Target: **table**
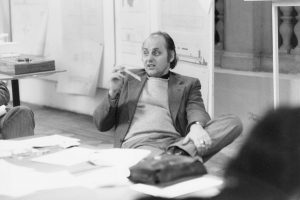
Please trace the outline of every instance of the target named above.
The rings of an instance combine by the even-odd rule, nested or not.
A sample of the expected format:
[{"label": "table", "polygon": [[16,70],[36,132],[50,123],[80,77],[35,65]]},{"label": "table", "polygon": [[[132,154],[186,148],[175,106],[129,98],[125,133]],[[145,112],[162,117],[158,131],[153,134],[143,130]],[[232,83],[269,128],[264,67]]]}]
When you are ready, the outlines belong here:
[{"label": "table", "polygon": [[31,73],[17,75],[13,75],[1,74],[0,72],[0,80],[4,81],[7,80],[11,80],[12,88],[13,106],[19,106],[20,104],[19,84],[19,79],[27,78],[31,78],[45,76],[51,75],[57,73],[64,72],[67,70],[55,70],[51,71],[47,71]]},{"label": "table", "polygon": [[[55,185],[59,184],[65,180],[72,182],[72,179],[68,179],[68,177],[62,178],[57,178],[57,176],[53,175],[56,172],[68,171],[70,173],[75,177],[84,176],[89,173],[88,179],[78,179],[82,181],[91,179],[91,177],[96,177],[94,171],[99,170],[108,169],[95,165],[90,162],[82,162],[68,166],[58,165],[42,162],[32,161],[32,158],[42,154],[36,154],[34,153],[21,157],[4,158],[5,161],[14,165],[9,167],[10,174],[20,174],[17,176],[9,176],[5,179],[7,173],[4,169],[8,169],[8,167],[3,167],[3,162],[2,162],[0,166],[2,170],[2,181],[0,185],[2,184],[1,188],[5,188],[5,180],[10,183],[14,183],[19,186],[16,188],[24,188],[24,185],[34,184],[38,181],[33,182],[32,180],[45,180],[48,182],[54,181],[50,177],[55,176]],[[125,184],[107,185],[100,187],[94,188],[78,185],[73,185],[66,187],[53,189],[41,190],[28,194],[14,197],[10,196],[3,196],[4,192],[0,194],[0,200],[37,200],[41,199],[45,200],[49,199],[62,200],[83,200],[87,199],[92,200],[98,200],[102,199],[109,200],[128,200],[137,199],[148,195],[136,191],[129,188],[134,184],[127,181]],[[34,169],[37,172],[41,172],[46,173],[48,178],[43,177],[43,178],[36,179],[34,175],[27,171],[25,172],[25,176],[20,177],[21,172],[12,170],[17,166],[28,168],[26,170]],[[88,150],[95,150],[111,148],[112,145],[105,144],[95,147],[84,144],[80,144],[80,147],[88,148]],[[210,194],[203,190],[186,195],[189,196],[198,196],[203,197],[204,193]],[[28,141],[27,139],[37,138],[41,136],[29,136],[27,137],[14,139],[14,140]],[[98,179],[108,180],[106,174],[102,173],[96,173]],[[58,148],[59,149],[53,149],[49,152],[59,152],[62,150]],[[109,173],[110,177],[117,172],[113,169],[112,173]],[[68,148],[64,153],[68,150],[72,150],[77,147]],[[199,184],[194,184],[194,187],[199,188]],[[80,156],[76,150],[76,157]],[[47,141],[51,140],[51,138],[47,137]],[[44,143],[39,140],[39,144]],[[209,184],[205,180],[205,185]],[[43,185],[43,181],[38,183]],[[21,186],[17,184],[21,182]],[[60,141],[65,139],[60,138]],[[21,180],[18,180],[19,176]],[[16,180],[13,182],[10,180]],[[65,159],[63,160],[70,161]]]},{"label": "table", "polygon": [[[74,200],[78,199],[83,200],[97,200],[103,199],[107,200],[112,199],[118,200],[120,199],[125,200],[134,199],[146,195],[132,190],[127,186],[103,187],[95,189],[79,186],[74,186],[56,189],[44,190],[22,196],[17,197],[7,196],[0,195],[0,200],[11,200],[40,199],[59,200],[57,199],[66,200],[70,199]],[[31,159],[36,157],[35,154],[28,156],[17,156],[10,158],[4,158],[4,160],[16,166],[25,167],[36,170],[38,172],[45,172],[49,174],[62,171],[69,171],[72,175],[77,176],[101,168],[98,166],[96,166],[88,162],[83,162],[75,165],[69,166],[57,165],[38,162],[32,161]],[[112,144],[104,144],[101,146],[94,147],[89,145],[84,144],[80,144],[80,147],[82,147],[94,150],[112,148]],[[39,138],[41,137],[36,135],[26,137],[13,139],[12,141],[27,141],[35,138]],[[62,148],[58,147],[51,147],[50,149],[50,153],[62,151]],[[25,180],[29,184],[34,184],[29,180]],[[68,150],[72,150],[74,148],[68,148]],[[2,181],[1,185],[5,179],[4,180],[2,176]],[[4,185],[0,186],[3,187]]]}]

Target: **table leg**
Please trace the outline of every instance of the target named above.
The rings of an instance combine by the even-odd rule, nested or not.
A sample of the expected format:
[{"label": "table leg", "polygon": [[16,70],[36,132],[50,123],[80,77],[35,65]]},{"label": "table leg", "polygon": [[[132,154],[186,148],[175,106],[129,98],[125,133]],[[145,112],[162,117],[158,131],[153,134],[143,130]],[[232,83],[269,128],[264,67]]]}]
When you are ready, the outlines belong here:
[{"label": "table leg", "polygon": [[13,79],[15,80],[11,80],[12,88],[13,105],[15,108],[15,106],[19,106],[20,105],[20,101],[19,88],[19,83],[18,79]]}]

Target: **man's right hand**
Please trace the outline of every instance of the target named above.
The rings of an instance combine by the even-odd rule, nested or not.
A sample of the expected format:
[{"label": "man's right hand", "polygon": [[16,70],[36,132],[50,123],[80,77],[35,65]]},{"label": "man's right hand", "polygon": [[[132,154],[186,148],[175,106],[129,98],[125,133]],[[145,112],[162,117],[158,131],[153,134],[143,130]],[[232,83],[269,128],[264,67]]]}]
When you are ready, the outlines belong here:
[{"label": "man's right hand", "polygon": [[0,108],[0,117],[7,113],[7,110],[5,105],[1,105]]},{"label": "man's right hand", "polygon": [[120,66],[115,66],[113,70],[110,79],[110,85],[109,94],[112,99],[114,99],[120,91],[124,83],[125,74],[124,69],[126,67]]}]

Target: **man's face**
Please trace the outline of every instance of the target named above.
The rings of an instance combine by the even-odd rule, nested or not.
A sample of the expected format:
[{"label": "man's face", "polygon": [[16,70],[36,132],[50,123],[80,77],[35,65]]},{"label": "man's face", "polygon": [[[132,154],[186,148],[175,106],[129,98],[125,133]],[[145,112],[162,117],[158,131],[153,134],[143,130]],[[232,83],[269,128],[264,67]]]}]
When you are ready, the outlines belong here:
[{"label": "man's face", "polygon": [[170,67],[170,63],[174,58],[173,52],[171,55],[169,59],[167,48],[166,50],[166,45],[165,41],[163,37],[158,35],[148,37],[143,44],[142,51],[142,59],[144,66],[145,69],[147,73],[150,77],[160,77],[168,72]]}]

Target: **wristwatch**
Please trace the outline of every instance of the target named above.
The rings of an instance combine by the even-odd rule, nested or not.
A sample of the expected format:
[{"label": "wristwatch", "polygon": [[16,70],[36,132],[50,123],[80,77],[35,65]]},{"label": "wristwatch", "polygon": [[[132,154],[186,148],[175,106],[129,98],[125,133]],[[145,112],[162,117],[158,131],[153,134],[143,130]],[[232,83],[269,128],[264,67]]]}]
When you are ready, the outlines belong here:
[{"label": "wristwatch", "polygon": [[190,127],[195,124],[202,126],[202,125],[199,121],[195,121],[193,122],[189,125],[187,129],[188,131],[187,132],[191,131],[190,130]]}]

